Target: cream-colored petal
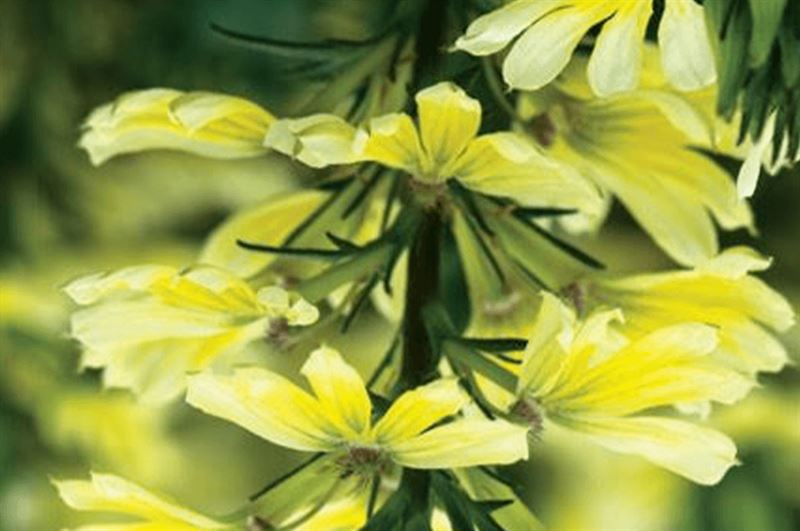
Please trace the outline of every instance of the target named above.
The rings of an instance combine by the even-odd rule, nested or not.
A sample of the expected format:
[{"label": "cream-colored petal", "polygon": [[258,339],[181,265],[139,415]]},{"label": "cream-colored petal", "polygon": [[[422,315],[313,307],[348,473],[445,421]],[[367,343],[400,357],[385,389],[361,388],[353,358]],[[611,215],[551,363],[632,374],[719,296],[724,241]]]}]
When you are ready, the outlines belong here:
[{"label": "cream-colored petal", "polygon": [[529,337],[520,371],[517,387],[518,395],[529,389],[535,394],[546,391],[551,386],[547,382],[557,377],[561,366],[565,360],[565,353],[571,344],[574,332],[575,316],[573,312],[555,296],[547,292],[543,292],[541,305],[533,329],[532,335]]},{"label": "cream-colored petal", "polygon": [[300,372],[307,378],[319,402],[320,412],[324,415],[352,440],[366,434],[370,427],[371,409],[371,402],[363,381],[355,369],[346,363],[335,349],[324,346],[311,353]]},{"label": "cream-colored petal", "polygon": [[595,442],[615,452],[638,455],[664,468],[702,485],[714,485],[720,481],[729,468],[737,464],[735,445],[728,437],[717,431],[697,426],[691,423],[674,419],[650,417],[614,418],[576,417],[568,419],[557,419],[560,423],[587,436]]},{"label": "cream-colored petal", "polygon": [[356,136],[354,149],[358,156],[367,160],[371,160],[393,168],[401,169],[414,176],[420,176],[431,168],[425,156],[417,129],[412,119],[406,114],[395,113],[382,116],[372,119],[369,124],[368,131],[360,130]]},{"label": "cream-colored petal", "polygon": [[696,90],[711,84],[716,80],[715,64],[704,16],[703,7],[692,0],[666,0],[664,12],[659,27],[658,36],[662,65],[667,77],[673,86],[684,91]]},{"label": "cream-colored petal", "polygon": [[737,246],[726,249],[718,255],[704,263],[698,264],[696,270],[700,272],[732,279],[738,279],[743,277],[752,272],[758,272],[767,270],[772,265],[772,258],[763,255],[751,248],[744,246]]},{"label": "cream-colored petal", "polygon": [[416,437],[394,444],[388,445],[387,449],[396,463],[410,468],[431,469],[458,468],[485,465],[497,465],[510,464],[528,458],[527,429],[501,420],[464,419],[434,428]]},{"label": "cream-colored petal", "polygon": [[600,96],[607,96],[616,93],[632,90],[638,86],[642,62],[642,43],[649,18],[652,12],[651,1],[630,1],[624,3],[611,19],[605,23],[598,37],[588,65],[588,81],[594,92]]},{"label": "cream-colored petal", "polygon": [[640,168],[618,158],[613,168],[605,168],[599,164],[596,169],[604,175],[602,180],[618,197],[637,221],[647,231],[660,247],[670,255],[674,260],[683,265],[692,265],[703,261],[717,254],[718,244],[715,227],[704,208],[695,195],[668,185],[667,183],[654,179]]},{"label": "cream-colored petal", "polygon": [[772,141],[772,131],[766,127],[761,136],[751,148],[748,153],[737,175],[737,190],[740,198],[751,197],[755,191],[761,171],[761,165]]},{"label": "cream-colored petal", "polygon": [[329,197],[328,193],[316,190],[304,190],[280,195],[271,198],[264,204],[238,213],[234,215],[212,232],[201,253],[199,261],[226,269],[242,277],[249,277],[264,269],[277,259],[277,255],[270,253],[260,253],[244,249],[237,244],[237,240],[277,246],[281,244],[291,233]]},{"label": "cream-colored petal", "polygon": [[128,267],[111,273],[97,273],[82,277],[71,282],[63,288],[65,292],[72,300],[81,305],[89,305],[97,302],[102,299],[118,293],[145,291],[160,283],[165,283],[174,277],[176,271],[173,267],[158,265],[144,265]]},{"label": "cream-colored petal", "polygon": [[529,28],[522,35],[514,44],[504,62],[503,75],[506,82],[513,88],[524,90],[536,90],[551,82],[566,66],[579,42],[592,25],[598,22],[609,13],[601,4],[589,8],[569,6],[554,10],[539,19]]},{"label": "cream-colored petal", "polygon": [[290,326],[308,326],[316,322],[319,318],[319,309],[305,299],[298,295],[297,298],[285,314],[287,321]]},{"label": "cream-colored petal", "polygon": [[225,525],[157,496],[141,487],[120,477],[109,474],[91,473],[91,481],[73,480],[53,481],[63,501],[71,508],[84,511],[112,512],[140,518],[154,525],[170,526],[174,529],[223,529]]},{"label": "cream-colored petal", "polygon": [[122,95],[114,102],[99,108],[88,117],[79,145],[88,151],[93,164],[98,165],[117,155],[156,149],[174,149],[214,158],[242,158],[263,155],[267,150],[262,145],[263,136],[274,119],[272,115],[257,105],[245,99],[226,95],[197,92],[185,93],[168,89],[151,89]]},{"label": "cream-colored petal", "polygon": [[449,82],[442,82],[418,92],[415,98],[418,112],[420,134],[423,146],[434,169],[445,166],[449,162],[456,159],[476,136],[481,122],[481,106],[478,100],[471,98],[458,86]]},{"label": "cream-colored petal", "polygon": [[235,370],[232,375],[215,375],[208,372],[189,377],[186,401],[191,405],[210,415],[230,421],[271,442],[292,449],[306,451],[331,451],[343,440],[343,435],[327,418],[319,401],[280,375],[258,368],[244,368]]},{"label": "cream-colored petal", "polygon": [[392,444],[412,438],[444,418],[458,413],[465,404],[469,402],[469,397],[461,390],[456,380],[452,379],[442,379],[406,392],[396,399],[374,428],[373,435],[379,444]]},{"label": "cream-colored petal", "polygon": [[353,144],[356,133],[356,129],[340,117],[328,114],[317,114],[297,119],[287,119],[279,120],[272,124],[264,140],[264,145],[292,157],[309,166],[316,168],[322,168],[330,165],[345,164],[357,162],[359,158],[353,150]]},{"label": "cream-colored petal", "polygon": [[462,36],[455,43],[456,48],[478,56],[488,55],[499,51],[510,43],[521,32],[544,14],[555,9],[564,4],[566,0],[516,0],[473,21]]},{"label": "cream-colored petal", "polygon": [[545,157],[525,138],[515,133],[503,132],[480,136],[470,144],[465,152],[446,170],[446,175],[454,177],[465,186],[473,190],[489,195],[509,197],[524,205],[570,207],[593,213],[600,207],[601,201],[597,189],[573,170]]}]

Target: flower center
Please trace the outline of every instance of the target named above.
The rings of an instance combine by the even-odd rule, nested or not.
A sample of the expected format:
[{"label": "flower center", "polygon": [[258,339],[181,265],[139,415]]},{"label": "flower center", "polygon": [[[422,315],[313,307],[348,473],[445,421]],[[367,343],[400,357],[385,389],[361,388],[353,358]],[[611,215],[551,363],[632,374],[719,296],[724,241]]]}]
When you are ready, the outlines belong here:
[{"label": "flower center", "polygon": [[543,416],[541,411],[541,407],[535,399],[529,397],[525,397],[520,399],[511,407],[510,411],[511,415],[521,422],[528,424],[531,429],[531,435],[537,439],[543,430]]},{"label": "flower center", "polygon": [[370,477],[377,473],[382,473],[387,469],[390,463],[388,457],[381,448],[372,446],[350,446],[347,451],[336,460],[336,464],[341,468],[341,473],[342,477],[347,477],[352,475],[356,475],[364,477]]}]

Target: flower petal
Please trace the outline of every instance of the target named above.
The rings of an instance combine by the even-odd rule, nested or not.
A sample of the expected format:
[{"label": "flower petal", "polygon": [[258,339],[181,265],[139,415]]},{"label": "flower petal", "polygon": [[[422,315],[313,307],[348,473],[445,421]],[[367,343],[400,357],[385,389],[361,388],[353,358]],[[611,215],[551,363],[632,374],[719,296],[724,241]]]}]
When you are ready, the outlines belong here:
[{"label": "flower petal", "polygon": [[614,418],[577,417],[557,420],[566,426],[585,435],[598,444],[616,452],[639,455],[655,464],[702,485],[712,485],[718,483],[730,467],[736,464],[736,447],[728,437],[716,431],[694,425],[688,422],[673,419],[652,417]]},{"label": "flower petal", "polygon": [[232,375],[227,376],[204,373],[189,377],[186,402],[210,415],[230,421],[271,442],[292,449],[306,451],[329,451],[335,448],[342,434],[326,419],[319,401],[283,377],[262,368],[245,368],[235,370]]},{"label": "flower petal", "polygon": [[378,117],[371,120],[367,131],[361,130],[356,136],[354,147],[356,154],[364,159],[374,161],[390,167],[404,170],[414,176],[420,176],[430,168],[423,151],[419,135],[412,119],[406,114],[395,113]]},{"label": "flower petal", "polygon": [[226,526],[191,510],[186,509],[155,495],[141,487],[120,477],[109,474],[91,473],[91,481],[73,480],[53,481],[63,501],[69,506],[75,509],[85,511],[112,512],[142,518],[150,524],[165,526],[177,530],[202,529],[221,529]]},{"label": "flower petal", "polygon": [[601,97],[634,89],[638,86],[642,62],[642,43],[649,18],[652,12],[651,2],[647,1],[624,2],[614,16],[604,24],[597,40],[588,65],[588,80],[594,92]]},{"label": "flower petal", "polygon": [[524,205],[570,207],[592,212],[597,210],[602,202],[595,187],[574,171],[545,157],[525,138],[515,133],[501,132],[481,136],[469,144],[468,148],[454,163],[448,172],[465,186],[473,190],[489,195],[509,197]]},{"label": "flower petal", "polygon": [[[448,162],[456,159],[476,136],[481,122],[481,106],[478,101],[470,97],[460,88],[453,83],[443,82],[417,92],[416,99],[422,143],[430,161],[434,168],[445,166]],[[440,175],[441,179],[448,175]]]},{"label": "flower petal", "polygon": [[674,87],[684,91],[696,90],[711,84],[716,80],[715,64],[704,16],[703,7],[692,0],[667,0],[658,32],[658,36],[662,65],[667,77]]},{"label": "flower petal", "polygon": [[430,430],[413,438],[401,442],[387,445],[394,461],[403,466],[424,469],[459,468],[473,466],[510,464],[520,460],[527,460],[528,456],[527,429],[504,421],[496,420],[465,419],[456,421]]},{"label": "flower petal", "polygon": [[117,293],[134,291],[139,292],[147,291],[157,284],[167,282],[174,277],[177,271],[173,267],[158,265],[142,265],[124,268],[112,273],[97,273],[82,277],[69,283],[64,290],[71,299],[81,305],[89,305]]},{"label": "flower petal", "polygon": [[455,44],[455,48],[465,51],[473,55],[482,56],[491,54],[499,51],[510,43],[521,32],[544,14],[557,8],[566,2],[563,0],[517,0],[478,18],[471,23],[463,36],[459,37]]},{"label": "flower petal", "polygon": [[375,426],[373,432],[376,441],[380,444],[392,444],[412,438],[444,418],[458,413],[469,400],[468,396],[461,390],[456,380],[452,379],[442,379],[403,393],[400,397],[395,400],[389,409]]},{"label": "flower petal", "polygon": [[315,211],[328,198],[329,194],[316,190],[304,190],[279,195],[268,200],[265,204],[237,213],[212,232],[201,253],[200,262],[224,268],[241,277],[249,277],[264,269],[277,259],[276,255],[271,253],[257,253],[244,249],[237,244],[238,240],[278,246],[289,236],[300,223]]},{"label": "flower petal", "polygon": [[506,82],[513,88],[524,90],[535,90],[549,83],[562,71],[569,61],[576,46],[588,30],[608,14],[608,9],[600,3],[586,7],[573,5],[552,11],[537,20],[514,44],[504,62],[503,75]]},{"label": "flower petal", "polygon": [[209,157],[226,159],[257,156],[266,153],[262,140],[274,118],[271,114],[252,102],[238,97],[200,92],[186,93],[169,89],[150,89],[122,95],[115,101],[96,109],[85,122],[86,131],[78,144],[88,151],[93,164],[98,165],[117,155],[155,149],[175,149]]},{"label": "flower petal", "polygon": [[334,424],[350,439],[356,439],[366,433],[370,426],[371,404],[364,382],[356,370],[345,362],[336,350],[323,346],[311,353],[309,357],[301,369],[301,373],[307,378],[319,402],[320,412]]},{"label": "flower petal", "polygon": [[340,117],[328,114],[317,114],[297,119],[287,119],[279,120],[272,124],[264,140],[264,145],[294,158],[305,164],[314,168],[322,168],[330,165],[355,163],[359,158],[353,150],[353,142],[355,137],[356,129]]}]

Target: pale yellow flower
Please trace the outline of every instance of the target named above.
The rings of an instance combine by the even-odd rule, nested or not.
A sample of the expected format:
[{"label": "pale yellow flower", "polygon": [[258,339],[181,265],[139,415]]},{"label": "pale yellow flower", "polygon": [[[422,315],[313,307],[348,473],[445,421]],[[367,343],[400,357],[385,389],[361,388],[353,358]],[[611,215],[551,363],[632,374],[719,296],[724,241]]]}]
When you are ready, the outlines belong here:
[{"label": "pale yellow flower", "polygon": [[415,182],[428,187],[437,187],[452,179],[467,188],[487,195],[508,197],[527,205],[555,205],[584,209],[592,213],[598,208],[599,197],[594,187],[571,170],[548,159],[522,135],[510,131],[478,135],[481,122],[481,105],[453,83],[443,82],[420,91],[416,96],[418,124],[408,114],[396,113],[373,118],[363,129],[357,130],[336,117],[319,115],[297,120],[281,120],[272,127],[266,141],[268,147],[312,161],[314,166],[352,162],[374,162],[406,172]]},{"label": "pale yellow flower", "polygon": [[91,481],[79,480],[53,481],[63,501],[73,509],[125,516],[129,518],[127,522],[114,517],[106,517],[107,523],[92,524],[79,527],[74,531],[190,531],[232,529],[229,525],[217,521],[158,496],[139,486],[120,477],[109,474],[91,473]]},{"label": "pale yellow flower", "polygon": [[206,368],[223,355],[236,353],[250,342],[268,335],[272,324],[299,326],[312,324],[318,317],[318,310],[303,299],[274,286],[254,291],[247,283],[223,270],[209,266],[198,266],[182,271],[166,266],[146,265],[126,268],[112,273],[91,275],[72,282],[64,289],[74,301],[86,308],[74,313],[71,323],[71,333],[85,348],[82,363],[84,367],[105,368],[103,376],[105,386],[131,388],[145,401],[164,401],[175,397],[184,389],[185,373]]},{"label": "pale yellow flower", "polygon": [[373,424],[371,401],[363,381],[356,371],[334,350],[323,346],[311,354],[301,370],[313,390],[311,394],[279,375],[261,368],[240,368],[228,376],[203,373],[189,378],[187,402],[208,414],[228,420],[273,443],[300,451],[332,453],[344,470],[351,473],[368,470],[370,474],[392,462],[405,467],[429,469],[464,467],[491,464],[509,464],[528,457],[527,429],[502,421],[461,418],[432,428],[443,419],[457,414],[470,400],[453,379],[439,380],[406,392],[396,399],[380,420]]},{"label": "pale yellow flower", "polygon": [[714,127],[697,107],[713,103],[704,93],[690,98],[663,89],[651,88],[659,83],[651,78],[642,90],[605,98],[593,97],[586,84],[578,58],[565,74],[561,82],[537,92],[523,95],[519,103],[521,116],[528,120],[527,130],[552,158],[570,166],[620,200],[635,219],[663,250],[680,264],[691,265],[712,257],[719,251],[715,223],[726,229],[753,226],[752,214],[747,203],[740,200],[731,177],[707,156],[691,148],[690,144],[708,145],[713,141]]},{"label": "pale yellow flower", "polygon": [[[641,73],[642,50],[645,31],[652,12],[652,0],[515,0],[475,20],[456,44],[456,48],[481,56],[497,53],[510,45],[510,49],[504,60],[503,73],[505,80],[511,87],[526,90],[539,89],[555,79],[568,63],[575,49],[592,26],[603,23],[587,67],[589,82],[596,94],[605,95],[631,90],[637,87]],[[712,84],[716,78],[714,59],[704,18],[703,8],[692,0],[666,0],[658,32],[662,67],[672,84],[680,90],[693,90]]]},{"label": "pale yellow flower", "polygon": [[171,89],[156,88],[123,94],[114,101],[94,110],[84,123],[85,131],[78,144],[87,151],[93,164],[98,165],[117,155],[156,149],[178,150],[214,158],[230,159],[257,156],[268,152],[263,145],[263,138],[275,117],[256,104],[238,97],[204,92],[183,92]]},{"label": "pale yellow flower", "polygon": [[786,350],[764,327],[784,332],[794,324],[794,312],[784,297],[750,273],[767,269],[771,261],[748,248],[737,247],[729,249],[692,269],[591,280],[583,287],[576,285],[576,289],[587,291],[577,296],[586,299],[579,304],[597,305],[601,304],[622,309],[626,317],[624,327],[625,334],[630,337],[639,337],[665,326],[688,321],[698,321],[716,326],[720,340],[717,352],[721,360],[739,370],[751,374],[760,371],[779,371],[788,362]]},{"label": "pale yellow flower", "polygon": [[534,332],[530,339],[519,374],[517,395],[520,399],[511,410],[530,423],[541,426],[544,419],[582,436],[612,451],[637,455],[700,484],[716,484],[736,461],[736,449],[732,441],[721,433],[690,422],[651,413],[656,408],[708,401],[730,404],[742,398],[753,385],[752,381],[716,362],[710,354],[719,346],[715,328],[703,324],[689,323],[661,328],[631,341],[613,329],[614,322],[623,319],[619,310],[594,313],[583,322],[576,321],[575,315],[554,296],[545,294]]}]

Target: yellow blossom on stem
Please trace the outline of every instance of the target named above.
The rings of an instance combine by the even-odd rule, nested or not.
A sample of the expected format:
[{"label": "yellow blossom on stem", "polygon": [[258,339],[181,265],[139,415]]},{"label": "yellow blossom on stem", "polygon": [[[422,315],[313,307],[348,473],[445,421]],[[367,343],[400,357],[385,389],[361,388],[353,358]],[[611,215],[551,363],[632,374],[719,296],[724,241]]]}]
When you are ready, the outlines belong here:
[{"label": "yellow blossom on stem", "polygon": [[716,484],[736,461],[736,448],[732,441],[721,433],[687,421],[656,414],[653,409],[709,401],[731,404],[742,398],[752,387],[753,381],[716,362],[711,355],[718,345],[717,331],[711,326],[695,323],[686,323],[661,328],[631,341],[613,328],[623,317],[619,310],[596,312],[580,323],[571,311],[553,295],[545,294],[534,332],[529,341],[519,372],[517,387],[518,401],[511,410],[527,422],[540,426],[545,419],[613,451],[639,455],[658,465],[700,484]]},{"label": "yellow blossom on stem", "polygon": [[222,355],[235,353],[250,342],[273,332],[283,334],[285,326],[306,326],[318,320],[318,310],[303,299],[275,286],[263,288],[256,292],[244,281],[223,270],[209,266],[198,266],[182,271],[168,266],[146,265],[129,267],[112,273],[91,275],[72,282],[64,289],[76,303],[88,307],[75,313],[71,321],[71,333],[84,347],[82,366],[105,369],[103,376],[105,386],[131,388],[144,400],[158,402],[175,398],[185,387],[185,373],[206,368]]},{"label": "yellow blossom on stem", "polygon": [[346,473],[377,472],[392,462],[408,468],[434,469],[496,464],[509,464],[528,457],[527,429],[502,421],[460,418],[435,427],[443,419],[456,415],[470,400],[453,379],[438,380],[406,392],[399,396],[377,423],[372,421],[372,405],[364,382],[355,370],[343,360],[338,352],[327,347],[322,347],[311,354],[301,370],[313,390],[313,395],[278,374],[259,368],[239,368],[231,376],[203,373],[189,378],[187,402],[208,414],[228,420],[273,443],[300,451],[332,453]]},{"label": "yellow blossom on stem", "polygon": [[79,527],[74,531],[143,531],[147,530],[196,531],[234,529],[230,525],[219,522],[160,497],[135,484],[117,476],[109,474],[91,473],[91,481],[79,480],[54,480],[53,482],[64,502],[73,509],[125,516],[134,520],[128,522],[112,519],[106,523],[88,525]]},{"label": "yellow blossom on stem", "polygon": [[[494,54],[509,46],[510,50],[504,60],[503,73],[505,80],[511,87],[526,90],[538,89],[553,81],[565,67],[582,39],[593,26],[603,23],[587,67],[589,82],[596,95],[607,95],[631,90],[637,87],[641,73],[643,42],[647,25],[652,13],[652,0],[516,0],[473,21],[456,43],[456,48],[478,56]],[[662,68],[673,85],[680,90],[693,90],[712,84],[716,78],[714,59],[704,18],[703,8],[692,0],[666,0],[658,32]]]},{"label": "yellow blossom on stem", "polygon": [[123,94],[114,101],[94,110],[84,124],[85,131],[78,144],[87,151],[93,164],[98,165],[115,156],[155,149],[178,150],[214,158],[229,159],[257,156],[268,152],[262,145],[263,138],[274,118],[270,113],[254,103],[239,97],[203,92],[183,92],[162,87]]}]

